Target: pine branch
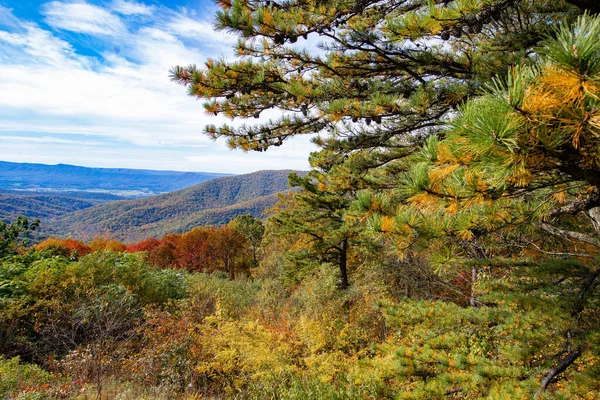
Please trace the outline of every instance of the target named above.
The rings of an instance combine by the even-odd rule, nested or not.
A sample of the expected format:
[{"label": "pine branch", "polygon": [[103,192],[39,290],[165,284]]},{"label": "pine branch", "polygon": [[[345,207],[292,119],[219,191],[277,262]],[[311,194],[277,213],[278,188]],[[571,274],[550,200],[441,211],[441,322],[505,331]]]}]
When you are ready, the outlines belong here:
[{"label": "pine branch", "polygon": [[539,227],[548,232],[556,236],[578,240],[592,245],[600,249],[600,240],[586,234],[579,232],[563,230],[556,227],[547,223],[540,223]]},{"label": "pine branch", "polygon": [[576,306],[572,313],[573,316],[580,314],[583,311],[585,303],[585,297],[588,292],[592,287],[595,281],[600,275],[600,268],[598,268],[591,273],[585,281],[579,292],[576,303]]},{"label": "pine branch", "polygon": [[596,0],[566,0],[567,3],[574,5],[579,8],[583,10],[587,11],[591,14],[600,14],[600,3]]},{"label": "pine branch", "polygon": [[555,378],[566,370],[575,360],[581,356],[581,349],[577,349],[567,354],[559,363],[555,368],[548,370],[546,375],[542,381],[539,390],[535,393],[535,398],[539,397],[542,391],[546,390],[549,385],[553,382]]}]

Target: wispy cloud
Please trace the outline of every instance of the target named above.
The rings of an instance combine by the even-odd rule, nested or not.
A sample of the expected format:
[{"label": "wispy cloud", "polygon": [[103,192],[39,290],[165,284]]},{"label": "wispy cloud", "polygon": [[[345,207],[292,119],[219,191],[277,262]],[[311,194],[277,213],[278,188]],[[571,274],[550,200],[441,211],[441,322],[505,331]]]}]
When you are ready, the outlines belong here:
[{"label": "wispy cloud", "polygon": [[0,143],[5,142],[20,142],[18,143],[26,142],[41,143],[64,144],[68,144],[80,146],[93,146],[100,145],[103,143],[99,141],[81,141],[77,140],[65,139],[54,137],[47,136],[39,137],[22,136],[0,135]]},{"label": "wispy cloud", "polygon": [[20,21],[14,16],[9,8],[0,5],[0,26],[2,26],[12,28],[18,28],[19,26]]},{"label": "wispy cloud", "polygon": [[198,20],[182,15],[176,15],[167,25],[167,29],[173,32],[180,37],[202,41],[209,44],[216,42],[218,44],[233,44],[237,42],[237,38],[224,32],[215,30],[211,21],[207,20]]},{"label": "wispy cloud", "polygon": [[135,1],[115,0],[112,5],[112,9],[117,12],[124,15],[151,15],[154,11],[155,7],[146,5]]},{"label": "wispy cloud", "polygon": [[[131,165],[132,160],[125,161],[134,148],[138,150],[136,160],[146,157],[147,161],[138,167],[165,169],[155,165],[160,151],[174,160],[161,162],[170,168],[228,172],[242,172],[268,168],[308,168],[307,157],[313,146],[303,139],[261,155],[227,151],[223,140],[214,143],[201,133],[207,123],[218,124],[231,121],[205,114],[200,103],[185,95],[185,90],[169,81],[168,71],[173,65],[202,64],[208,59],[231,55],[231,48],[236,38],[223,32],[215,32],[210,22],[181,7],[149,6],[138,1],[115,0],[94,5],[80,1],[50,1],[39,9],[50,29],[45,28],[41,22],[16,18],[7,8],[0,7],[0,130],[7,135],[18,133],[88,135],[107,138],[112,148],[94,157],[71,155],[83,163],[97,161],[111,149],[124,151],[119,143],[131,144],[127,152],[105,159],[101,164],[105,166]],[[29,140],[30,152],[52,151],[67,155],[59,149],[59,142],[44,147],[38,138],[36,143]],[[16,159],[15,150],[23,148],[14,143],[9,146],[0,146],[0,159]]]},{"label": "wispy cloud", "polygon": [[0,53],[0,61],[4,64],[20,65],[24,64],[59,67],[61,66],[66,67],[71,66],[74,62],[80,66],[84,59],[76,57],[72,46],[68,43],[54,36],[49,32],[29,23],[25,23],[21,25],[21,32],[17,33],[11,33],[0,30],[0,45],[3,43],[7,45],[4,52]]},{"label": "wispy cloud", "polygon": [[126,29],[123,23],[118,17],[104,9],[84,2],[70,3],[65,3],[57,1],[53,1],[44,5],[42,9],[42,14],[45,15],[45,22],[56,28],[73,32],[89,34],[115,36],[124,33]]}]

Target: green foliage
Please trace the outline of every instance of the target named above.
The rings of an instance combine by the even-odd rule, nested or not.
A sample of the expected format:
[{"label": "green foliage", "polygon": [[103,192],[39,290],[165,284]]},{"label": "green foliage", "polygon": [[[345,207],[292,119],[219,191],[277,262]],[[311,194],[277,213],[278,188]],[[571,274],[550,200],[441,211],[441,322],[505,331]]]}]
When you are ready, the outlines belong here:
[{"label": "green foliage", "polygon": [[24,246],[27,242],[26,236],[31,232],[36,230],[40,222],[39,220],[35,220],[29,221],[25,216],[19,216],[10,224],[4,221],[0,221],[0,260],[9,255],[16,254],[20,247]]},{"label": "green foliage", "polygon": [[249,214],[244,214],[235,218],[230,222],[230,226],[243,234],[249,242],[252,248],[253,262],[253,266],[258,266],[258,252],[264,235],[265,227],[262,221],[253,217]]},{"label": "green foliage", "polygon": [[[5,398],[9,398],[28,399],[32,400],[37,399],[48,399],[51,397],[43,395],[43,390],[37,391],[37,395],[35,388],[44,385],[48,385],[54,378],[51,374],[34,365],[22,363],[18,356],[11,359],[6,359],[0,356],[0,397]],[[23,387],[28,387],[33,388],[29,394],[17,395]]]},{"label": "green foliage", "polygon": [[16,257],[0,266],[0,320],[2,331],[1,349],[4,354],[24,354],[37,360],[43,360],[52,353],[63,354],[82,345],[92,343],[99,339],[117,342],[130,336],[134,328],[142,322],[142,308],[149,306],[164,306],[187,295],[188,275],[179,271],[155,269],[145,265],[141,254],[123,254],[108,252],[98,252],[81,258],[75,262],[63,257],[45,258],[37,253]]}]

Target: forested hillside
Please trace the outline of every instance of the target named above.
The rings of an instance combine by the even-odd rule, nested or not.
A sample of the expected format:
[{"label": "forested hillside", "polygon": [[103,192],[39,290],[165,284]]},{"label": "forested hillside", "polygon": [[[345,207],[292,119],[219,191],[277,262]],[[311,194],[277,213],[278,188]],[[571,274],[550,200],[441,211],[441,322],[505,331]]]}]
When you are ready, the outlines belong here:
[{"label": "forested hillside", "polygon": [[88,191],[90,190],[97,191],[101,190],[125,196],[143,196],[179,190],[215,178],[229,175],[216,173],[145,170],[129,169],[90,168],[61,164],[54,165],[19,163],[15,163],[0,161],[0,189],[20,189]]},{"label": "forested hillside", "polygon": [[[281,194],[266,221],[240,214],[225,226],[197,226],[188,231],[124,244],[110,237],[86,240],[50,238],[33,246],[26,238],[38,230],[38,222],[20,218],[0,226],[0,395],[10,398],[187,399],[470,399],[598,400],[600,394],[600,3],[592,0],[285,0],[219,0],[215,27],[237,35],[236,58],[208,59],[204,65],[173,66],[170,79],[183,86],[182,92],[201,100],[207,113],[236,120],[234,124],[206,125],[205,134],[243,151],[267,151],[298,135],[312,135],[320,150],[311,154],[308,174],[290,174],[291,191]],[[218,213],[230,206],[254,202],[281,189],[287,172],[266,172],[218,179],[176,193],[79,211],[56,222],[85,236],[89,225],[131,234],[162,231],[164,225],[183,228],[197,212],[199,225],[208,207]]]},{"label": "forested hillside", "polygon": [[53,191],[37,192],[6,190],[0,190],[0,220],[4,220],[8,221],[22,215],[32,218],[38,218],[46,220],[60,216],[64,214],[111,201],[128,199],[128,197],[119,196],[108,193],[86,192],[82,191],[76,192],[51,192]]},{"label": "forested hillside", "polygon": [[75,237],[84,240],[90,240],[97,236],[107,235],[120,240],[133,241],[151,237],[160,237],[170,233],[187,231],[198,225],[214,224],[219,225],[227,222],[236,216],[248,213],[256,217],[263,217],[263,212],[277,202],[277,193],[289,190],[288,181],[289,169],[276,171],[261,171],[254,173],[215,179],[183,190],[147,198],[109,203],[67,214],[50,221],[44,221],[41,230],[44,234]]}]

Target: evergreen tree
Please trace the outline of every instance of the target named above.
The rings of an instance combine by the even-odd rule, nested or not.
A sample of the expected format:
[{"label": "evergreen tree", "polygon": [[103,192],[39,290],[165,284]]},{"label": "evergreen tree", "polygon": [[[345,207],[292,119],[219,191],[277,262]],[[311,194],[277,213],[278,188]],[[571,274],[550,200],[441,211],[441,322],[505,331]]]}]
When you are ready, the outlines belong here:
[{"label": "evergreen tree", "polygon": [[[478,328],[494,309],[514,300],[515,323],[498,329],[495,317],[488,321],[489,337],[506,328],[507,336],[526,342],[523,329],[536,329],[533,342],[519,350],[519,368],[498,369],[487,362],[503,358],[512,363],[510,352],[479,348],[485,362],[461,377],[449,376],[442,366],[458,362],[438,355],[436,345],[449,350],[462,341],[468,346],[474,331],[468,328],[463,341],[458,323],[433,328],[430,312],[435,306],[407,305],[424,322],[423,336],[392,358],[399,363],[398,375],[407,376],[417,398],[467,395],[485,392],[484,377],[522,377],[524,385],[511,389],[515,396],[533,395],[532,386],[538,386],[540,396],[560,376],[579,360],[596,358],[598,269],[597,265],[600,194],[599,155],[600,21],[589,15],[600,11],[595,1],[484,0],[476,1],[291,0],[287,1],[221,0],[216,27],[236,33],[240,38],[236,50],[240,58],[234,61],[208,61],[205,67],[174,67],[171,78],[188,88],[189,94],[205,101],[206,112],[233,118],[260,118],[265,110],[279,110],[278,118],[249,125],[207,126],[206,133],[213,138],[225,137],[232,149],[263,151],[297,134],[320,134],[313,140],[323,149],[312,157],[313,171],[306,178],[291,177],[301,190],[274,220],[281,225],[281,234],[296,235],[295,262],[308,259],[337,264],[343,289],[348,286],[348,250],[369,227],[373,238],[393,236],[396,246],[384,250],[403,254],[417,248],[443,273],[448,267],[471,268],[471,308],[455,313],[479,319]],[[567,224],[581,225],[567,216],[585,211],[593,230],[567,229]],[[531,261],[521,247],[534,248],[555,262],[542,264]],[[574,239],[592,247],[586,249],[539,236],[540,229],[557,237]],[[548,298],[558,303],[561,313],[558,323],[545,314]],[[316,35],[322,39],[319,50],[301,48],[303,41]],[[430,338],[432,329],[451,336],[447,344]],[[587,257],[587,261],[574,264],[568,257]],[[596,370],[593,366],[582,375],[591,376]],[[399,341],[411,338],[399,331]],[[537,299],[525,294],[536,291]],[[513,255],[513,260],[496,260]],[[515,325],[525,327],[513,333]]]},{"label": "evergreen tree", "polygon": [[[238,59],[233,61],[209,60],[204,67],[174,67],[171,72],[172,79],[186,86],[190,95],[204,100],[207,113],[221,114],[231,118],[258,118],[267,110],[282,111],[278,118],[251,125],[207,126],[206,133],[213,138],[226,137],[231,148],[260,151],[280,145],[290,136],[330,132],[323,139],[316,139],[322,147],[332,151],[330,155],[338,164],[355,151],[361,155],[350,159],[364,167],[377,166],[407,155],[427,136],[440,130],[457,106],[478,93],[481,87],[497,74],[505,75],[511,66],[532,56],[534,47],[539,44],[550,25],[566,18],[569,22],[582,10],[598,11],[593,1],[571,1],[576,7],[561,1],[525,0],[478,1],[298,0],[220,0],[216,28],[236,33],[240,39],[236,47]],[[303,44],[321,39],[319,50],[303,48]]]},{"label": "evergreen tree", "polygon": [[338,269],[341,289],[345,289],[349,287],[348,262],[350,251],[357,237],[357,231],[347,219],[347,214],[352,194],[332,190],[327,181],[327,175],[314,169],[308,175],[301,177],[296,174],[290,174],[290,186],[303,189],[294,193],[291,204],[273,217],[271,221],[278,225],[278,235],[297,235],[298,251],[288,251],[288,257],[297,267],[311,260],[335,265]]}]

